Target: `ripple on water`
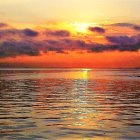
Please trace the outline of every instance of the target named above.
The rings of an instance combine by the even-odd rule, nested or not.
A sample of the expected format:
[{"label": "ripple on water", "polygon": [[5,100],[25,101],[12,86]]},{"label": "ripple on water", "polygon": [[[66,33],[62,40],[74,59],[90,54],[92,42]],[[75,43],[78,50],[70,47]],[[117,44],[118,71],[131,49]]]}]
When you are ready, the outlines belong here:
[{"label": "ripple on water", "polygon": [[140,137],[140,79],[135,77],[130,76],[134,74],[140,75],[138,70],[102,70],[98,71],[92,70],[91,71],[75,70],[70,69],[66,71],[49,70],[29,70],[0,71],[0,139],[3,140],[42,140],[47,139],[52,140],[61,139],[59,140],[88,138],[99,139],[139,139]]}]

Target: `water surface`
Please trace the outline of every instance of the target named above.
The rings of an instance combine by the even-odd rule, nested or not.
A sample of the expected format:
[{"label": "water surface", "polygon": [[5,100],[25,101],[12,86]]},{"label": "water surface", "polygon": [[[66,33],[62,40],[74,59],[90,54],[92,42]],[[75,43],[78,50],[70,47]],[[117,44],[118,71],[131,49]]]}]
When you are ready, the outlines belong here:
[{"label": "water surface", "polygon": [[140,140],[140,69],[0,69],[0,140],[73,140],[113,140]]}]

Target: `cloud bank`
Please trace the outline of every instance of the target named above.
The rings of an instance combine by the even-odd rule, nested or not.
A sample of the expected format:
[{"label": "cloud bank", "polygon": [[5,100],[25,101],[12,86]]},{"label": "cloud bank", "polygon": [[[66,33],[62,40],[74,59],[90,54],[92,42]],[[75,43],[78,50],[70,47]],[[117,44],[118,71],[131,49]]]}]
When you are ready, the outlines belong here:
[{"label": "cloud bank", "polygon": [[[111,51],[127,51],[132,52],[140,50],[140,34],[132,35],[133,36],[127,35],[111,35],[107,34],[105,29],[101,27],[90,27],[88,28],[89,32],[95,32],[103,34],[104,37],[108,43],[100,43],[93,40],[95,39],[87,40],[89,41],[86,40],[91,34],[86,35],[86,37],[82,38],[78,36],[72,36],[71,32],[67,30],[61,30],[45,29],[40,31],[38,30],[28,28],[22,29],[10,28],[6,29],[7,25],[6,23],[0,23],[0,27],[4,28],[5,29],[0,29],[0,58],[14,57],[19,56],[25,55],[30,56],[36,56],[41,55],[42,52],[46,53],[52,51],[58,53],[64,53],[68,51],[86,51],[90,53],[95,53]],[[122,23],[124,24],[120,23],[112,26],[128,26],[132,27],[132,24]],[[139,30],[139,26],[135,26],[135,30]]]}]

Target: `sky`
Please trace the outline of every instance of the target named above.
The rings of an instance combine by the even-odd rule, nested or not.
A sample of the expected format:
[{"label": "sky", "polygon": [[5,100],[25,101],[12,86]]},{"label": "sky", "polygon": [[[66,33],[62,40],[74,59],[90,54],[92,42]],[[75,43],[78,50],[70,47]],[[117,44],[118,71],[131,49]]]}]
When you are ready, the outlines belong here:
[{"label": "sky", "polygon": [[70,0],[5,0],[0,2],[0,67],[65,67],[98,68],[136,68],[140,67],[140,16],[139,11],[140,0]]}]

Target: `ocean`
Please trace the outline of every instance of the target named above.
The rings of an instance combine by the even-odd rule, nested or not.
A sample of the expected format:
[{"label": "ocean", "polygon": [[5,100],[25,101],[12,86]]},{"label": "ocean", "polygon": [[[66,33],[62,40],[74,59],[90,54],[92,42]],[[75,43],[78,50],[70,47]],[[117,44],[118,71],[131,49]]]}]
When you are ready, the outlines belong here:
[{"label": "ocean", "polygon": [[75,68],[67,69],[58,68],[58,69],[51,68],[47,69],[31,68],[1,68],[0,71],[0,140],[139,140],[140,138],[140,69],[73,69]]}]

